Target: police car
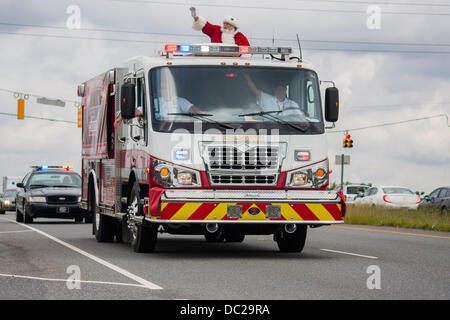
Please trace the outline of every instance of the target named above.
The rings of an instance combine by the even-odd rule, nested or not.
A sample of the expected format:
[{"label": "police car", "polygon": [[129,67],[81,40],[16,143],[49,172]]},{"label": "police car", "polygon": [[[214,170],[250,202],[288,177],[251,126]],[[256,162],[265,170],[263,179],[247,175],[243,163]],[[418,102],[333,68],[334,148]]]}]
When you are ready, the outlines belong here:
[{"label": "police car", "polygon": [[21,183],[17,184],[18,190],[16,196],[16,222],[32,223],[34,218],[53,218],[74,219],[78,222],[84,221],[88,223],[92,222],[92,218],[87,211],[80,207],[81,193],[81,178],[79,174],[72,171],[73,166],[52,166],[45,165],[41,166],[32,166],[33,170],[26,175]]}]

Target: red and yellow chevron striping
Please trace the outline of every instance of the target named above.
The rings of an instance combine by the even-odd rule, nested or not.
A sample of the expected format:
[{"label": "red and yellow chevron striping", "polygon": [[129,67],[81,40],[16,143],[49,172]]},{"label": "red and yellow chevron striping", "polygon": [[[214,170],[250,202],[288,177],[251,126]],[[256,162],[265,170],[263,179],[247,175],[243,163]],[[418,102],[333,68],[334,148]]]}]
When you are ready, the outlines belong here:
[{"label": "red and yellow chevron striping", "polygon": [[[191,202],[187,203],[173,202],[161,202],[160,217],[151,217],[155,219],[176,221],[223,220],[247,221],[251,220],[258,221],[318,221],[316,222],[325,221],[337,222],[344,220],[341,216],[341,204],[337,203],[326,204],[314,203],[232,203],[207,202]],[[228,218],[227,213],[228,205],[242,205],[242,218]],[[266,205],[280,206],[281,217],[277,218],[266,218]],[[249,208],[256,208],[260,210],[252,210],[260,213],[256,214],[249,214]]]}]

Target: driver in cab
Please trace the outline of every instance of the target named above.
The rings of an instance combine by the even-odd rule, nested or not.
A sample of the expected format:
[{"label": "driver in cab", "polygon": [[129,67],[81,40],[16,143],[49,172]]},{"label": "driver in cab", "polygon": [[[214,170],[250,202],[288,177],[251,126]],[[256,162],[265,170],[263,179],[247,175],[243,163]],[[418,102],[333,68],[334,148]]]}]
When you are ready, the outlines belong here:
[{"label": "driver in cab", "polygon": [[263,112],[267,112],[276,111],[285,117],[305,117],[304,113],[296,102],[292,100],[287,97],[287,85],[280,83],[276,84],[273,88],[273,94],[266,93],[258,89],[255,84],[251,77],[247,73],[243,73],[244,76],[252,93],[256,96],[257,100],[257,105]]}]

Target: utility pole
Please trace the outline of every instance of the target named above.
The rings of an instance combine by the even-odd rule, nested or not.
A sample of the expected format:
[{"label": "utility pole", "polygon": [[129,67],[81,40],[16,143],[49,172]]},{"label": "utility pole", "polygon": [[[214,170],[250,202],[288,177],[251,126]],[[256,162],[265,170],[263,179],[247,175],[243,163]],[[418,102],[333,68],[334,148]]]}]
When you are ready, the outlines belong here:
[{"label": "utility pole", "polygon": [[350,165],[350,155],[346,155],[342,154],[340,155],[336,155],[335,159],[336,163],[336,165],[341,165],[341,183],[340,181],[341,190],[343,190],[344,180],[344,165]]}]

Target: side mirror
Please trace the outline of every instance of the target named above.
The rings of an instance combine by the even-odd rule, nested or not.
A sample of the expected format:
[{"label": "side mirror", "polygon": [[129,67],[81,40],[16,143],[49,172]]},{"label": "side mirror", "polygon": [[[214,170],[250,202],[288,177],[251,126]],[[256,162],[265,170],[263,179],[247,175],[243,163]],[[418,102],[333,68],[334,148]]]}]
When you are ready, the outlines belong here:
[{"label": "side mirror", "polygon": [[126,83],[122,85],[121,90],[121,114],[123,119],[131,119],[135,117],[135,99],[136,101],[135,92],[135,84],[130,83]]},{"label": "side mirror", "polygon": [[339,96],[338,89],[335,87],[330,87],[326,89],[325,94],[325,120],[328,122],[335,122],[338,120],[339,108]]},{"label": "side mirror", "polygon": [[22,183],[17,183],[16,187],[17,186],[19,188],[24,188],[24,184]]},{"label": "side mirror", "polygon": [[429,195],[427,195],[423,198],[427,201],[430,201],[430,199]]}]

